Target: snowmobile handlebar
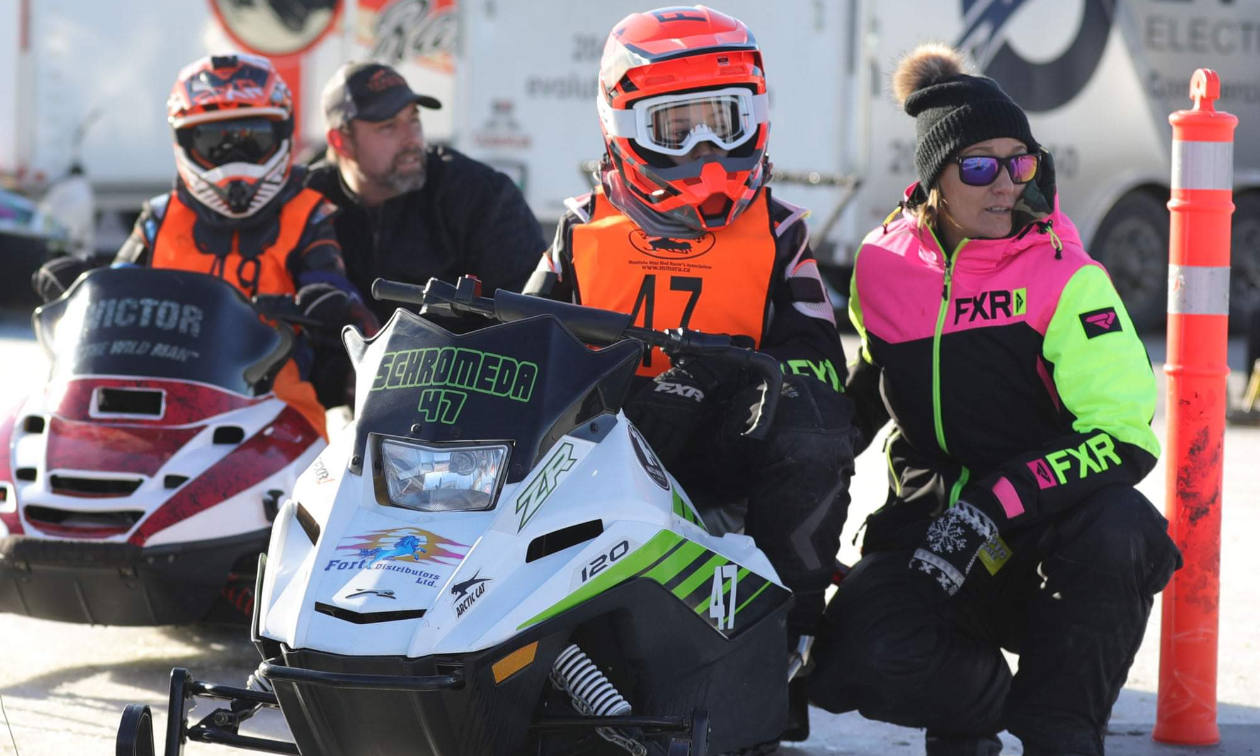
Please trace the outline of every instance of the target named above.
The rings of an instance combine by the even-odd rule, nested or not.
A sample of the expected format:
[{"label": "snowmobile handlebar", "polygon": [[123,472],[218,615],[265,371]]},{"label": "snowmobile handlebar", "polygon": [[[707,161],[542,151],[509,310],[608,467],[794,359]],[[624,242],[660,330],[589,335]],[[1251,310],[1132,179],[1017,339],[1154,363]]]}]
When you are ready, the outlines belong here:
[{"label": "snowmobile handlebar", "polygon": [[762,401],[754,411],[744,435],[756,439],[764,439],[774,418],[782,386],[783,375],[778,361],[770,355],[736,344],[728,334],[713,334],[682,328],[661,331],[634,326],[630,315],[617,312],[530,296],[499,289],[492,298],[480,296],[481,282],[472,276],[463,276],[456,286],[432,277],[425,287],[377,278],[371,287],[374,298],[420,306],[428,311],[454,314],[471,313],[502,322],[510,322],[543,315],[554,316],[580,339],[589,343],[608,344],[627,338],[637,340],[649,348],[659,348],[671,357],[702,356],[731,363],[751,371],[764,381]]},{"label": "snowmobile handlebar", "polygon": [[306,315],[295,301],[293,295],[287,294],[255,294],[251,300],[256,309],[267,318],[287,324],[310,328],[324,327],[324,323]]}]

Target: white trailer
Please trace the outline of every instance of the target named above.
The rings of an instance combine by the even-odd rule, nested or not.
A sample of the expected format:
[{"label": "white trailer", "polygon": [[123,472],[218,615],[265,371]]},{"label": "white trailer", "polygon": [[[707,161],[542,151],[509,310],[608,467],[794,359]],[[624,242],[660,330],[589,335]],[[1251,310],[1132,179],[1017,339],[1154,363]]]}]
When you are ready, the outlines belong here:
[{"label": "white trailer", "polygon": [[[914,124],[888,96],[888,79],[899,56],[922,41],[942,41],[960,45],[1029,112],[1033,131],[1055,154],[1061,204],[1080,229],[1090,252],[1108,265],[1137,322],[1157,326],[1164,312],[1171,132],[1166,115],[1188,105],[1188,85],[1195,67],[1215,67],[1225,86],[1219,107],[1241,117],[1236,146],[1235,304],[1251,303],[1260,291],[1260,0],[713,0],[712,6],[746,21],[763,48],[771,98],[771,156],[783,196],[815,210],[811,220],[820,257],[843,272],[862,237],[892,210],[914,177]],[[517,175],[534,210],[545,219],[558,216],[564,198],[583,189],[577,165],[602,153],[594,105],[598,64],[604,38],[617,19],[651,4],[622,0],[600,2],[460,0],[462,53],[458,72],[456,146]]]},{"label": "white trailer", "polygon": [[[1260,0],[712,0],[712,6],[746,21],[762,45],[769,84],[773,130],[769,149],[780,194],[815,211],[811,220],[819,258],[836,269],[838,291],[859,239],[889,213],[913,179],[914,124],[887,95],[889,75],[900,54],[926,40],[959,44],[1029,112],[1033,131],[1055,154],[1062,205],[1080,229],[1090,252],[1107,264],[1137,323],[1151,327],[1163,318],[1171,132],[1166,115],[1188,105],[1188,82],[1195,67],[1215,67],[1224,83],[1220,108],[1240,116],[1235,152],[1234,306],[1252,303],[1260,292]],[[423,114],[427,138],[448,143],[512,175],[545,225],[559,219],[565,198],[587,190],[590,164],[603,153],[595,107],[597,72],[604,40],[616,20],[655,3],[634,0],[343,0],[336,29],[302,57],[300,129],[308,146],[323,140],[319,92],[341,62],[375,56],[398,67],[416,90],[442,98],[445,108]],[[168,187],[174,171],[164,101],[178,68],[200,55],[234,48],[206,1],[0,0],[0,184],[23,184],[31,193],[81,159],[103,209],[136,212],[142,200]],[[328,6],[328,0],[212,0],[225,7]],[[120,242],[126,222],[97,235],[98,248]]]}]

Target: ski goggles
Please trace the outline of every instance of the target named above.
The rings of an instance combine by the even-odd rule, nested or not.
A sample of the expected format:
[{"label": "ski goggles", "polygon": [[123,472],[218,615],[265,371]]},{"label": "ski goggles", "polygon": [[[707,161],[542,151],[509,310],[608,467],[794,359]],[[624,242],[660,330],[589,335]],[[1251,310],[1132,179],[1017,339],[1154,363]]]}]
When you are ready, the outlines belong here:
[{"label": "ski goggles", "polygon": [[181,128],[176,131],[177,142],[198,163],[205,168],[213,168],[232,163],[261,164],[270,157],[288,136],[288,123],[260,117],[205,122]]},{"label": "ski goggles", "polygon": [[609,135],[634,139],[641,146],[666,155],[681,156],[688,154],[699,142],[708,141],[725,150],[733,150],[754,137],[760,124],[768,122],[768,95],[754,94],[746,88],[733,87],[719,90],[655,97],[637,101],[627,110],[613,110],[601,96],[599,100],[601,118]]},{"label": "ski goggles", "polygon": [[962,183],[972,186],[988,186],[996,180],[1002,167],[1005,166],[1013,184],[1020,185],[1028,183],[1036,176],[1039,164],[1039,154],[1022,154],[1001,158],[990,156],[975,156],[955,157],[953,161],[959,165],[959,176]]}]

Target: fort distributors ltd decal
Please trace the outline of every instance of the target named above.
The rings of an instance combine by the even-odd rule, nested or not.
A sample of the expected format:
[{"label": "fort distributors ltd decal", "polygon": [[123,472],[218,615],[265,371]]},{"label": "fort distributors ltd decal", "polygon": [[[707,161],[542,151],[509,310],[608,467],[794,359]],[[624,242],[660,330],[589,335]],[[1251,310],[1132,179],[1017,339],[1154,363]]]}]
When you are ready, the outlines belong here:
[{"label": "fort distributors ltd decal", "polygon": [[467,553],[469,546],[413,526],[372,531],[361,535],[343,537],[336,550],[351,552],[344,557],[329,560],[323,571],[366,570],[384,570],[414,576],[418,584],[433,587],[446,577],[419,567],[426,563],[445,566],[459,563]]}]

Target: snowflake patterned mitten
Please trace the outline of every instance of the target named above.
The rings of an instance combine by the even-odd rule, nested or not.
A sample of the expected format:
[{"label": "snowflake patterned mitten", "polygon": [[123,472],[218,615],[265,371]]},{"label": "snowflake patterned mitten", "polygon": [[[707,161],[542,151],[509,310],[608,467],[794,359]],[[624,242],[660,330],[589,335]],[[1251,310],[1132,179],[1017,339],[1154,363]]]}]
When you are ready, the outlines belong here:
[{"label": "snowflake patterned mitten", "polygon": [[963,584],[982,547],[999,533],[992,519],[977,507],[961,499],[956,504],[934,520],[928,529],[925,539],[910,560],[910,568],[917,575],[929,596],[942,600],[952,597]]}]

